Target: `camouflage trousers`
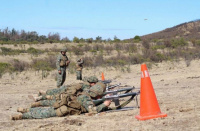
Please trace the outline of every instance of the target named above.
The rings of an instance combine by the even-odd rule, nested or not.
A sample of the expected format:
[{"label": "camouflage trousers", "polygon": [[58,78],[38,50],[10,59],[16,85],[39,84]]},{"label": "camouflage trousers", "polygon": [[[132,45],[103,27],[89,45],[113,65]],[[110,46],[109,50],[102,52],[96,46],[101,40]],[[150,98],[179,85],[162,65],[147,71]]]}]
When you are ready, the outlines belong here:
[{"label": "camouflage trousers", "polygon": [[77,80],[82,80],[82,70],[77,70],[76,72]]},{"label": "camouflage trousers", "polygon": [[37,108],[31,108],[30,107],[29,112],[25,113],[22,114],[22,118],[25,119],[40,119],[44,118],[55,117],[56,115],[56,110],[52,107],[45,108],[39,107],[35,107]]},{"label": "camouflage trousers", "polygon": [[42,100],[38,102],[40,102],[40,106],[44,107],[47,106],[53,106],[53,105],[56,101],[55,97],[54,99],[50,100]]},{"label": "camouflage trousers", "polygon": [[66,77],[66,69],[62,68],[64,69],[61,69],[61,73],[59,73],[61,74],[57,73],[57,87],[58,87],[62,86],[65,81]]},{"label": "camouflage trousers", "polygon": [[68,87],[66,86],[61,86],[60,88],[50,89],[46,91],[46,95],[55,95],[60,93],[64,91],[66,91],[64,90]]}]

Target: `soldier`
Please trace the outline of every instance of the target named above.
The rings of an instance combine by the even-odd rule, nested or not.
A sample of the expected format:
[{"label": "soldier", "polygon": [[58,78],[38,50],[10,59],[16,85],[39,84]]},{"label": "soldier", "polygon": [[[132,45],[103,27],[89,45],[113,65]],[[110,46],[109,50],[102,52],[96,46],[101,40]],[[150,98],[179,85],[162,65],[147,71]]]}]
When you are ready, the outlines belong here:
[{"label": "soldier", "polygon": [[[94,76],[90,76],[89,78],[88,76],[87,82],[76,84],[71,85],[66,88],[66,89],[59,93],[57,92],[52,95],[44,94],[38,97],[33,97],[32,95],[32,99],[37,102],[35,102],[31,104],[31,107],[48,106],[53,106],[53,105],[56,101],[56,100],[60,98],[60,96],[67,94],[67,95],[70,94],[77,94],[79,92],[86,91],[90,89],[90,87],[91,87],[97,83],[98,81],[98,79]],[[31,96],[28,97],[31,98]],[[60,89],[59,87],[58,89]],[[48,91],[47,92],[48,94]]]},{"label": "soldier", "polygon": [[57,76],[57,87],[58,87],[62,86],[65,81],[66,77],[66,69],[70,62],[66,54],[67,50],[66,48],[62,49],[61,50],[61,51],[57,58],[56,65],[58,71]]},{"label": "soldier", "polygon": [[84,60],[81,58],[77,60],[76,70],[77,80],[82,80],[82,72]]},{"label": "soldier", "polygon": [[23,113],[19,115],[15,115],[11,116],[12,121],[13,120],[28,119],[37,119],[53,117],[59,116],[59,117],[63,116],[72,115],[79,115],[79,114],[88,112],[91,113],[97,113],[106,110],[109,105],[110,105],[111,101],[109,100],[103,101],[105,102],[97,106],[96,107],[92,100],[92,99],[96,99],[98,97],[103,95],[103,91],[104,92],[106,87],[105,84],[96,84],[93,86],[87,91],[80,93],[79,93],[75,96],[71,95],[67,95],[56,102],[53,107],[44,108],[40,107],[25,109],[21,108],[21,110],[19,111],[18,109],[18,113],[19,112]]},{"label": "soldier", "polygon": [[[67,86],[65,85],[61,86],[60,88],[48,89],[47,91],[41,90],[39,90],[39,92],[38,96],[45,95],[55,95],[65,91],[68,87],[68,86],[72,86],[75,84],[71,84],[73,85],[69,85]],[[98,82],[98,78],[94,76],[89,76],[91,77],[85,77],[83,81],[84,81],[82,84],[82,90],[85,90],[89,88],[93,85]],[[34,99],[32,100],[37,101],[37,99],[38,97],[33,98],[33,95],[29,95],[29,98]]]}]

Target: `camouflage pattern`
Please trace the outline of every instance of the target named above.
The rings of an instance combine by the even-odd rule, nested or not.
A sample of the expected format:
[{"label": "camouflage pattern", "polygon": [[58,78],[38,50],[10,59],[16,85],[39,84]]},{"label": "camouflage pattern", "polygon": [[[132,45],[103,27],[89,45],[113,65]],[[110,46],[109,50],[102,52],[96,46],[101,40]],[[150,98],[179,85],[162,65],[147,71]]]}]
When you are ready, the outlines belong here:
[{"label": "camouflage pattern", "polygon": [[87,92],[90,96],[94,98],[99,96],[103,95],[104,91],[105,93],[106,85],[101,82],[99,82],[97,83],[88,90]]},{"label": "camouflage pattern", "polygon": [[56,66],[58,71],[61,71],[61,73],[57,73],[57,87],[58,87],[62,86],[65,81],[66,77],[66,69],[68,65],[68,64],[65,63],[69,60],[67,56],[65,55],[59,54],[56,61]]},{"label": "camouflage pattern", "polygon": [[[103,84],[101,83],[96,83],[97,86],[93,86],[90,88],[92,89],[87,92],[82,94],[77,97],[76,102],[78,102],[80,104],[81,108],[76,108],[76,110],[79,109],[81,113],[82,111],[84,114],[86,110],[88,112],[91,113],[95,113],[103,111],[107,109],[107,107],[103,104],[101,104],[97,106],[95,106],[90,95],[93,97],[101,95],[103,95],[103,91],[105,88]],[[46,118],[58,116],[60,115],[56,114],[56,109],[52,107],[46,108],[37,107],[35,108],[30,108],[28,113],[23,113],[22,118],[25,119],[37,119]],[[73,114],[67,113],[64,115],[71,115]],[[68,107],[64,105],[67,110],[68,110]],[[98,94],[93,94],[95,92]],[[92,94],[90,93],[91,91],[92,93]],[[57,111],[59,109],[58,107]],[[69,107],[72,108],[74,107]]]},{"label": "camouflage pattern", "polygon": [[45,108],[39,107],[35,107],[37,108],[31,108],[28,110],[30,111],[22,114],[22,119],[40,119],[45,118],[54,117],[56,116],[56,112],[54,108],[52,107]]},{"label": "camouflage pattern", "polygon": [[83,59],[78,59],[77,61],[76,68],[76,72],[77,80],[82,80],[82,75],[83,63],[84,63]]},{"label": "camouflage pattern", "polygon": [[58,94],[65,91],[66,90],[68,86],[64,85],[59,88],[50,89],[46,91],[46,95],[53,95]]},{"label": "camouflage pattern", "polygon": [[103,104],[101,104],[97,106],[96,107],[92,101],[92,98],[99,97],[97,96],[102,96],[105,91],[106,87],[105,84],[104,84],[100,82],[98,82],[87,91],[85,93],[89,95],[83,95],[85,94],[78,96],[77,101],[90,113],[95,113],[103,111],[105,108],[106,110],[106,106]]},{"label": "camouflage pattern", "polygon": [[87,78],[87,81],[90,83],[97,83],[98,82],[98,78],[94,76],[91,76]]},{"label": "camouflage pattern", "polygon": [[[40,106],[44,107],[47,106],[54,106],[52,105],[56,102],[56,98],[59,94],[66,93],[67,89],[74,86],[76,86],[76,84],[72,85],[71,85],[67,88],[64,89],[66,90],[62,90],[64,91],[59,92],[60,90],[56,92],[50,93],[54,95],[49,95],[47,94],[41,95],[42,97],[39,102],[40,102]],[[83,84],[82,82],[82,87],[80,88],[84,91],[88,91],[90,88],[90,86],[88,82],[84,82]],[[48,99],[47,96],[51,96],[51,99]],[[56,88],[59,89],[61,88]],[[62,87],[64,87],[63,85]]]},{"label": "camouflage pattern", "polygon": [[101,104],[97,106],[96,107],[92,101],[91,97],[90,97],[87,95],[81,95],[79,96],[78,96],[77,100],[81,105],[82,106],[87,110],[87,112],[91,113],[95,113],[103,111],[107,108],[106,107],[104,104]]},{"label": "camouflage pattern", "polygon": [[82,80],[82,71],[81,70],[77,70],[76,72],[77,80]]},{"label": "camouflage pattern", "polygon": [[38,102],[40,102],[40,106],[44,107],[47,106],[53,106],[53,105],[56,101],[56,99],[54,98],[51,100],[42,100]]},{"label": "camouflage pattern", "polygon": [[65,48],[67,47],[63,48],[59,51],[66,52],[67,52],[67,48]]},{"label": "camouflage pattern", "polygon": [[90,84],[88,82],[84,82],[82,86],[82,90],[85,91],[90,89]]}]

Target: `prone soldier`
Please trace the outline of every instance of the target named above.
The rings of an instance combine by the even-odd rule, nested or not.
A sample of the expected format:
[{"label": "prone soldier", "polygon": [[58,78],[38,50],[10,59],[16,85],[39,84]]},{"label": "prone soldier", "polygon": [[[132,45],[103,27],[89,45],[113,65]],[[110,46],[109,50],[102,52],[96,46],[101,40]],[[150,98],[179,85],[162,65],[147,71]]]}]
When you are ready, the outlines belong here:
[{"label": "prone soldier", "polygon": [[88,112],[91,113],[97,113],[106,110],[109,105],[110,105],[111,101],[109,100],[104,101],[103,103],[97,106],[96,107],[92,100],[98,98],[98,97],[103,95],[104,92],[106,87],[105,84],[100,83],[100,84],[97,83],[88,90],[81,93],[79,93],[75,95],[67,95],[59,100],[57,100],[55,104],[51,107],[46,108],[38,107],[26,109],[22,109],[19,111],[17,111],[22,113],[22,114],[10,116],[12,120],[29,119],[37,119],[53,117],[59,116],[58,117],[70,115],[79,115],[79,114]]},{"label": "prone soldier", "polygon": [[[55,100],[60,99],[60,97],[67,94],[67,95],[69,94],[73,94],[73,95],[78,93],[79,92],[86,91],[90,89],[90,87],[94,86],[97,83],[99,83],[97,78],[94,76],[90,76],[89,78],[88,76],[87,82],[82,83],[74,84],[71,85],[66,88],[61,92],[58,93],[58,91],[55,93],[53,94],[52,92],[51,94],[49,93],[51,90],[48,90],[46,93],[48,94],[42,94],[42,95],[38,97],[34,97],[29,95],[29,98],[33,98],[32,99],[37,102],[35,102],[31,104],[31,107],[48,106],[53,106],[53,104],[57,101]],[[61,88],[56,88],[59,89]],[[51,89],[53,90],[55,89]]]}]

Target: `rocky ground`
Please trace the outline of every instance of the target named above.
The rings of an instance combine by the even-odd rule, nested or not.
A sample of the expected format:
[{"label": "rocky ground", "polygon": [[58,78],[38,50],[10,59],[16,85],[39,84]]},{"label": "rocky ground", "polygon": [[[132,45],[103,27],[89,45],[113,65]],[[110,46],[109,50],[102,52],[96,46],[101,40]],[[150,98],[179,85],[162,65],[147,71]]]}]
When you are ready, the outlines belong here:
[{"label": "rocky ground", "polygon": [[[184,130],[186,131],[190,130],[195,131],[200,130],[200,61],[193,60],[188,68],[184,61],[174,63],[170,62],[165,62],[154,65],[149,70],[150,77],[154,88],[161,111],[169,116],[164,118],[160,118],[143,121],[139,121],[134,117],[139,114],[139,108],[134,108],[133,110],[125,111],[104,113],[91,116],[81,115],[77,116],[57,117],[45,119],[22,120],[14,121],[10,120],[10,116],[17,113],[16,111],[17,107],[29,107],[32,101],[27,96],[30,94],[37,94],[38,90],[43,89],[50,89],[56,87],[55,75],[55,71],[49,73],[48,77],[42,80],[41,76],[41,72],[26,71],[26,72],[10,74],[5,74],[0,80],[0,130],[4,131],[7,130],[64,130],[68,131],[75,130],[80,131],[84,130],[91,131],[101,130],[118,131],[128,131],[132,130],[136,131],[163,130],[168,131],[173,130],[180,131]],[[83,76],[92,75],[96,75],[100,80],[102,71],[106,79],[111,79],[113,84],[122,83],[122,85],[131,85],[140,88],[140,65],[132,65],[130,74],[110,69],[99,69],[83,70]],[[75,74],[68,74],[65,84],[69,84],[79,82],[75,80]],[[134,106],[137,104],[133,101],[127,106]]]}]

